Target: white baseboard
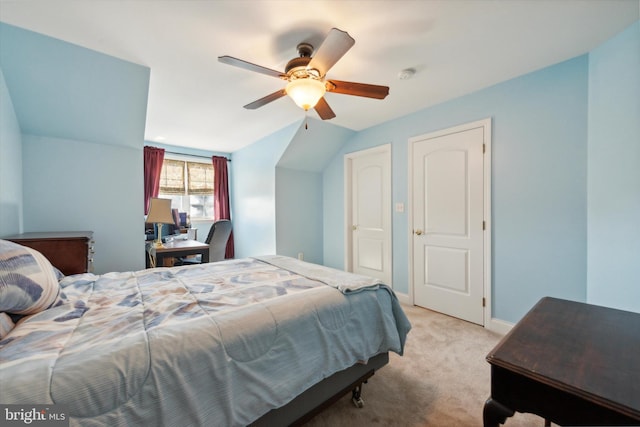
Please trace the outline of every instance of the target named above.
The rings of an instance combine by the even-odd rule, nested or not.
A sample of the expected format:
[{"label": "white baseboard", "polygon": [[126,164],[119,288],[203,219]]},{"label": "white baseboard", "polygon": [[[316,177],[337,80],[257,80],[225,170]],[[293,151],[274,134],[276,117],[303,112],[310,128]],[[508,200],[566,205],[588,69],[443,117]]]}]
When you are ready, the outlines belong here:
[{"label": "white baseboard", "polygon": [[503,335],[507,334],[513,327],[514,325],[513,323],[498,319],[492,318],[488,325],[485,325],[486,329],[490,330],[494,332],[499,333]]},{"label": "white baseboard", "polygon": [[413,305],[413,301],[411,300],[409,295],[407,294],[395,292],[396,296],[397,296],[398,300],[401,304],[405,304],[411,306]]}]

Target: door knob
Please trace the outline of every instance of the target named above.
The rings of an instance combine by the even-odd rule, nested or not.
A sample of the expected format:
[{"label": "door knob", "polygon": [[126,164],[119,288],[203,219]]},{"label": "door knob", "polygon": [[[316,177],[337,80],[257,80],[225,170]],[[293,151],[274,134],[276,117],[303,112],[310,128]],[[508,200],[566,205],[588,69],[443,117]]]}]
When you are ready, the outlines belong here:
[{"label": "door knob", "polygon": [[423,233],[423,231],[419,229],[417,231],[416,229],[414,233],[417,235],[422,235]]},{"label": "door knob", "polygon": [[355,231],[357,230],[358,226],[356,225],[352,225],[352,230]]}]

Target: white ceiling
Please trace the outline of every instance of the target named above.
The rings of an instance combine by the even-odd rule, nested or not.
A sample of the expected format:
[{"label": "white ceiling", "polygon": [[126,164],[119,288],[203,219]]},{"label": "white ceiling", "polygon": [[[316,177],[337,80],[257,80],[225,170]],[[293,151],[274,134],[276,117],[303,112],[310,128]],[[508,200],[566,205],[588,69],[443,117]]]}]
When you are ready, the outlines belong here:
[{"label": "white ceiling", "polygon": [[[286,97],[255,110],[245,110],[242,106],[285,86],[282,80],[219,63],[217,56],[228,55],[281,71],[289,59],[297,56],[296,45],[305,40],[317,47],[332,27],[347,31],[357,42],[327,74],[327,78],[390,86],[390,95],[383,101],[329,93],[325,97],[337,116],[330,123],[354,130],[360,130],[588,52],[640,18],[640,0],[228,0],[0,0],[0,21],[21,27],[150,67],[151,75],[145,138],[150,141],[215,151],[232,152],[303,118],[305,113]],[[408,67],[417,71],[412,79],[400,80],[397,74]]]}]

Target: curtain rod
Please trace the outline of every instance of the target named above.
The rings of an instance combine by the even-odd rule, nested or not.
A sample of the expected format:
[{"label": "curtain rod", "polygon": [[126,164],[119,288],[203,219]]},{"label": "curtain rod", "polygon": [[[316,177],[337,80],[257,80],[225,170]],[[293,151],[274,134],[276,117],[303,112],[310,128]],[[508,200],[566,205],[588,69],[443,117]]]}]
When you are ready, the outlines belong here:
[{"label": "curtain rod", "polygon": [[[198,155],[182,153],[174,152],[166,150],[164,151],[167,153],[179,155],[195,157],[201,158],[205,158],[211,160],[211,156],[207,157],[207,156]],[[227,161],[231,162],[231,159],[227,158],[224,156],[218,156],[220,157],[224,157],[228,160]]]}]

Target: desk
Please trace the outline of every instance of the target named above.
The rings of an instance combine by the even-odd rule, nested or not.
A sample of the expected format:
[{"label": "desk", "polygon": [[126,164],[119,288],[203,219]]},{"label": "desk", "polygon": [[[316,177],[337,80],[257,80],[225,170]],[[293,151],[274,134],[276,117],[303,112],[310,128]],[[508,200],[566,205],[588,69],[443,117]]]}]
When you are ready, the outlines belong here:
[{"label": "desk", "polygon": [[[160,248],[155,248],[156,265],[160,267],[164,265],[164,258],[178,258],[191,255],[201,254],[201,258],[203,263],[209,262],[209,245],[193,240],[185,240],[179,239],[168,243],[164,243],[164,247]],[[146,267],[149,267],[148,262]]]},{"label": "desk", "polygon": [[496,427],[517,411],[534,413],[558,425],[640,425],[640,314],[552,298],[543,298],[502,340],[486,357],[491,366],[491,397],[485,402],[483,417],[485,427]]}]

